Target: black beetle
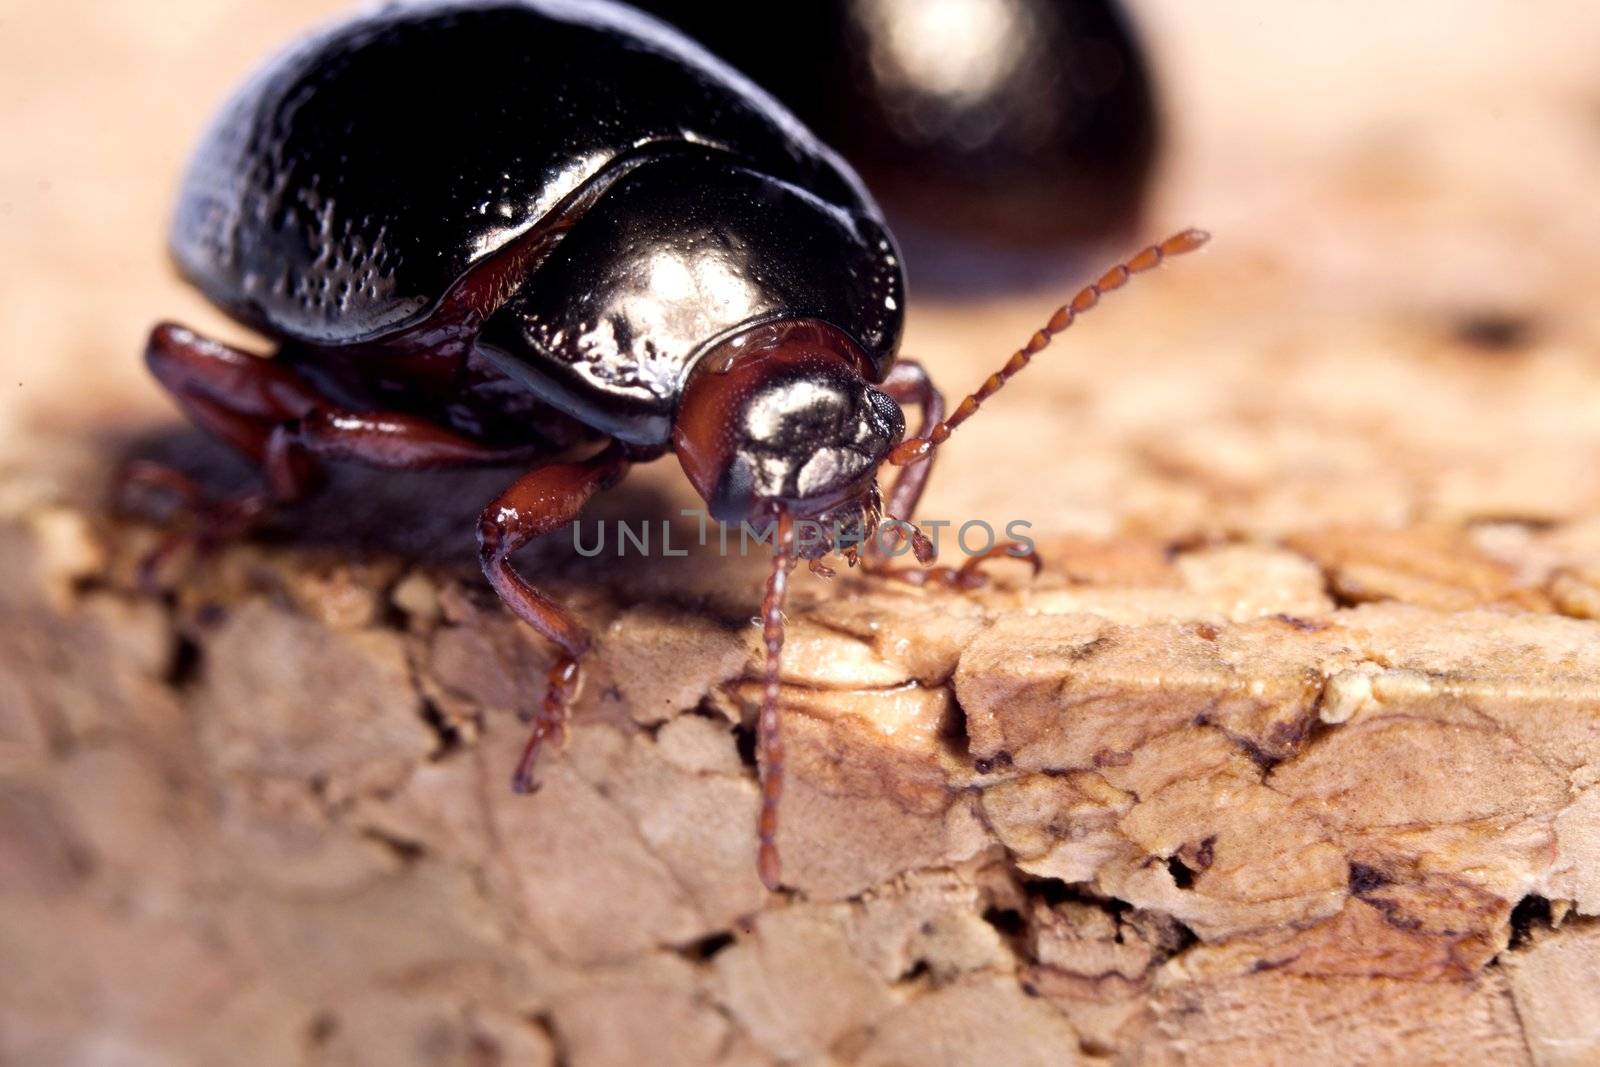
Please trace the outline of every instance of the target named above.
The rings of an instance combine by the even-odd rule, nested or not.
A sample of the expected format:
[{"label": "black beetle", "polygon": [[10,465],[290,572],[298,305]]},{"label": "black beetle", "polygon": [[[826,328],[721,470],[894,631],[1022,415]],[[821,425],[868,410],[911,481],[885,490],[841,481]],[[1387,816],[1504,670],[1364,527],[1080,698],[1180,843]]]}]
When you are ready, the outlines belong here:
[{"label": "black beetle", "polygon": [[[227,508],[236,525],[312,489],[322,460],[349,460],[392,470],[521,463],[532,469],[483,510],[478,533],[483,571],[510,609],[561,649],[513,782],[526,791],[543,740],[562,733],[591,637],[580,623],[513,569],[508,557],[532,538],[570,523],[593,493],[618,481],[629,465],[673,451],[718,520],[775,522],[774,563],[764,600],[765,690],[758,726],[763,785],[758,871],[769,888],[781,880],[775,841],[783,768],[777,706],[783,599],[790,567],[846,542],[846,557],[879,526],[878,467],[909,463],[889,491],[888,514],[908,520],[929,472],[929,451],[1103,291],[1205,239],[1192,230],[1147,249],[1084,290],[950,418],[920,365],[896,360],[905,290],[895,246],[874,204],[852,172],[764,93],[663,24],[617,4],[560,0],[451,0],[379,10],[326,28],[278,56],[243,86],[204,137],[184,182],[170,240],[180,270],[227,313],[278,341],[277,358],[261,359],[167,323],[155,327],[146,352],[149,368],[195,422],[262,465],[267,488]],[[141,464],[131,479],[198,494],[176,473]],[[839,534],[832,544],[796,542],[795,522],[815,519]],[[907,441],[901,403],[921,407],[923,432]],[[923,563],[928,542],[907,526]]]}]

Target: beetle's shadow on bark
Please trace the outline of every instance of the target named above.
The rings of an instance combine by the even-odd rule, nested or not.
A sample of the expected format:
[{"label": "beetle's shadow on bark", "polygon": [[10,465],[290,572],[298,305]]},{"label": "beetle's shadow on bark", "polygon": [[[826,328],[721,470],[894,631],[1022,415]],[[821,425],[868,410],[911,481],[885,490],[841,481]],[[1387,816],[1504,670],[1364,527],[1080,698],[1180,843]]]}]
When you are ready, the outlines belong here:
[{"label": "beetle's shadow on bark", "polygon": [[[276,511],[250,538],[261,542],[336,549],[356,557],[388,555],[411,561],[477,571],[476,533],[480,511],[523,472],[524,468],[459,469],[417,472],[378,470],[351,464],[328,464],[326,482],[305,501]],[[217,498],[256,490],[262,484],[257,469],[221,443],[192,428],[167,426],[147,432],[118,436],[107,441],[108,477],[130,460],[155,460],[194,478]],[[683,505],[656,487],[628,478],[594,500],[583,516],[585,521],[657,523]],[[551,533],[518,556],[524,565],[540,569],[587,563],[579,558],[571,537]],[[107,485],[106,500],[114,500],[114,486]],[[126,514],[144,515],[143,508]]]}]

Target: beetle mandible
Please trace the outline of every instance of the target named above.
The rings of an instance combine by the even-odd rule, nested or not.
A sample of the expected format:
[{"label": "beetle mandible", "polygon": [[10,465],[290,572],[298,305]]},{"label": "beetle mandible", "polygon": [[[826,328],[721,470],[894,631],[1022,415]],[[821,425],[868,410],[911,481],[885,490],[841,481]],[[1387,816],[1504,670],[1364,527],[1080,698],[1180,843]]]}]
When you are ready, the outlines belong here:
[{"label": "beetle mandible", "polygon": [[[560,650],[512,782],[526,792],[542,745],[562,735],[592,638],[580,622],[518,573],[509,557],[532,538],[570,523],[594,494],[619,480],[630,465],[672,451],[717,520],[774,524],[773,561],[763,600],[764,686],[757,727],[762,786],[757,871],[770,889],[782,882],[776,840],[784,767],[777,705],[785,591],[791,567],[840,547],[851,564],[887,512],[929,564],[931,547],[910,523],[937,445],[1106,291],[1207,239],[1193,229],[1146,248],[1081,291],[951,414],[919,364],[896,359],[905,308],[902,264],[878,208],[850,169],[762,91],[670,28],[619,4],[565,0],[447,0],[365,13],[319,31],[275,58],[243,85],[206,132],[184,179],[169,242],[180,271],[226,313],[277,342],[276,358],[259,358],[166,322],[154,328],[145,354],[151,371],[193,421],[261,465],[266,488],[208,512],[234,528],[313,489],[325,459],[400,470],[521,463],[530,469],[482,511],[478,531],[482,570],[507,607]],[[131,478],[200,497],[182,475],[143,463]],[[832,544],[796,541],[801,519],[838,532]],[[876,477],[883,463],[902,468],[881,502]],[[920,408],[919,432],[907,439],[903,403]]]}]

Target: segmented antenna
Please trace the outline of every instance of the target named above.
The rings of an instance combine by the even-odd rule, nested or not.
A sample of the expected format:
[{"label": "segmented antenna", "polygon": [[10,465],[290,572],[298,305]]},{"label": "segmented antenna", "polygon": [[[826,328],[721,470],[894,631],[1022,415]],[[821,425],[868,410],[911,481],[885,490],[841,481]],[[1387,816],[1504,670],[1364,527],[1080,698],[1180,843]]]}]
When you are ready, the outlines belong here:
[{"label": "segmented antenna", "polygon": [[781,654],[785,636],[783,610],[789,575],[795,559],[795,536],[792,516],[781,506],[778,510],[771,571],[762,604],[763,636],[765,651],[764,685],[757,727],[761,774],[761,806],[758,824],[758,873],[767,890],[777,890],[781,883],[782,870],[776,839],[778,827],[778,807],[784,784],[784,753],[778,708]]},{"label": "segmented antenna", "polygon": [[1154,269],[1167,258],[1196,250],[1209,240],[1208,232],[1190,228],[1149,246],[1107,271],[1095,282],[1083,288],[1067,303],[1058,308],[1045,325],[1033,334],[1025,346],[1014,353],[1001,369],[988,377],[978,390],[964,399],[948,417],[934,425],[925,435],[906,440],[887,455],[888,463],[904,465],[923,459],[948,438],[955,428],[972,416],[985,400],[997,393],[1007,382],[1029,364],[1032,358],[1050,344],[1054,337],[1070,327],[1078,316],[1095,307],[1102,296],[1123,286],[1131,276]]}]

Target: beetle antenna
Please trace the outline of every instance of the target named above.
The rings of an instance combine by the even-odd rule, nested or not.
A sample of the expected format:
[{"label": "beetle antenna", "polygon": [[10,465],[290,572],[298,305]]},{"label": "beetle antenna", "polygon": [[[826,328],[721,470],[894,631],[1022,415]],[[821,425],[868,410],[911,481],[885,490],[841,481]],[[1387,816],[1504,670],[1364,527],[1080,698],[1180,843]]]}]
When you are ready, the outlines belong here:
[{"label": "beetle antenna", "polygon": [[924,459],[950,436],[954,429],[973,415],[984,401],[995,394],[1059,334],[1069,328],[1080,315],[1095,307],[1102,296],[1123,286],[1132,275],[1143,273],[1160,265],[1166,258],[1194,251],[1206,243],[1210,236],[1206,231],[1190,228],[1149,246],[1102,274],[1099,279],[1080,290],[1070,301],[1058,308],[1043,327],[1035,332],[1024,347],[1015,352],[1001,369],[988,377],[976,392],[966,397],[947,418],[937,423],[924,435],[906,440],[889,453],[887,461],[898,466]]},{"label": "beetle antenna", "polygon": [[776,891],[781,884],[781,864],[776,842],[779,803],[783,790],[785,766],[778,707],[781,653],[785,636],[783,610],[790,571],[795,561],[795,535],[792,515],[780,505],[777,509],[777,522],[773,545],[773,561],[762,604],[763,636],[765,651],[764,685],[757,726],[761,773],[761,805],[758,826],[758,872],[766,889]]}]

